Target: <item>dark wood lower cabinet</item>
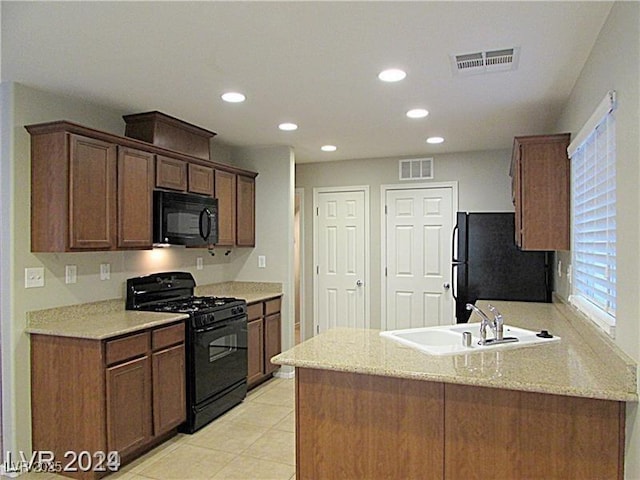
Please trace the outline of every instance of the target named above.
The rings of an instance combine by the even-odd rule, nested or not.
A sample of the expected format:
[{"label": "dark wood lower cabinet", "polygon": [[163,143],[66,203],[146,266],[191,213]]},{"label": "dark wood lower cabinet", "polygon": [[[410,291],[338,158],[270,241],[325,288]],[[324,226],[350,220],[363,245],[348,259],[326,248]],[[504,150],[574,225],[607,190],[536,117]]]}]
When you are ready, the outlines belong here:
[{"label": "dark wood lower cabinet", "polygon": [[298,368],[296,372],[296,479],[443,479],[443,445],[444,437],[442,415],[443,384],[355,374]]},{"label": "dark wood lower cabinet", "polygon": [[107,369],[106,375],[107,411],[107,445],[108,451],[117,451],[122,457],[128,457],[133,452],[148,443],[152,434],[151,422],[152,412],[149,407],[151,403],[151,373],[149,357],[145,356]]},{"label": "dark wood lower cabinet", "polygon": [[[184,322],[179,322],[168,326],[145,330],[105,341],[31,334],[32,445],[34,451],[53,451],[57,459],[65,459],[65,452],[118,452],[123,462],[127,463],[175,433],[177,427],[186,420],[185,377]],[[94,471],[60,472],[66,476],[87,479],[99,478],[106,473]]]},{"label": "dark wood lower cabinet", "polygon": [[282,330],[281,325],[281,315],[278,311],[278,313],[266,316],[264,320],[264,366],[266,374],[271,374],[279,368],[279,365],[271,363],[270,359],[282,351],[281,343],[281,334]]},{"label": "dark wood lower cabinet", "polygon": [[281,352],[281,337],[282,333],[281,322],[281,298],[277,297],[265,301],[248,304],[248,376],[247,381],[249,388],[256,386],[272,376],[279,366],[270,362],[271,358]]},{"label": "dark wood lower cabinet", "polygon": [[519,478],[562,479],[623,479],[624,429],[625,404],[621,402],[585,398],[448,384],[445,389],[445,471],[447,479],[476,478],[510,479]]},{"label": "dark wood lower cabinet", "polygon": [[260,380],[264,375],[264,345],[263,341],[264,335],[264,324],[262,318],[248,322],[248,374],[247,383],[250,385],[254,384]]},{"label": "dark wood lower cabinet", "polygon": [[153,405],[153,420],[154,434],[159,435],[171,430],[184,422],[186,418],[185,353],[185,346],[181,344],[173,347],[152,353]]},{"label": "dark wood lower cabinet", "polygon": [[624,475],[624,444],[625,406],[622,402],[431,382],[332,371],[297,368],[296,373],[296,462],[298,479],[390,478],[499,479],[533,478],[542,479],[622,479]]}]

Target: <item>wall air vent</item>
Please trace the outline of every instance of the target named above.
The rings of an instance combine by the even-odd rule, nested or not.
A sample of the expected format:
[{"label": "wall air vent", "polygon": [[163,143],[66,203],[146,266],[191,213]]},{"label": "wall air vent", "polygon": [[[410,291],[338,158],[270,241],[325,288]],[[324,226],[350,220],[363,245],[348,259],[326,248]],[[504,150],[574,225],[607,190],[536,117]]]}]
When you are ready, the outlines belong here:
[{"label": "wall air vent", "polygon": [[433,163],[433,158],[423,158],[419,159],[407,159],[399,161],[399,180],[419,180],[432,179],[434,178]]},{"label": "wall air vent", "polygon": [[450,56],[454,75],[468,75],[493,72],[508,71],[515,70],[518,65],[520,47],[512,48],[455,55]]}]

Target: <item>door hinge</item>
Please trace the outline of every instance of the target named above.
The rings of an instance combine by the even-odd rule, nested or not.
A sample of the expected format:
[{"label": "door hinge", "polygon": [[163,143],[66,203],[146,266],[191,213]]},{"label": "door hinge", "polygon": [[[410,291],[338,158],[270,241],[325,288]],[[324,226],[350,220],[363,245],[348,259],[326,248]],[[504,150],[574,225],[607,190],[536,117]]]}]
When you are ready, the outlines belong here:
[{"label": "door hinge", "polygon": [[386,278],[388,274],[387,271],[387,267],[385,267],[385,276]]},{"label": "door hinge", "polygon": [[316,215],[319,216],[319,207],[316,207]]},{"label": "door hinge", "polygon": [[318,333],[320,333],[320,329],[318,324],[316,327],[316,333],[320,334]]},{"label": "door hinge", "polygon": [[385,203],[384,212],[386,216],[388,213],[388,208],[386,204]]},{"label": "door hinge", "polygon": [[319,274],[319,266],[316,266],[316,274]]}]

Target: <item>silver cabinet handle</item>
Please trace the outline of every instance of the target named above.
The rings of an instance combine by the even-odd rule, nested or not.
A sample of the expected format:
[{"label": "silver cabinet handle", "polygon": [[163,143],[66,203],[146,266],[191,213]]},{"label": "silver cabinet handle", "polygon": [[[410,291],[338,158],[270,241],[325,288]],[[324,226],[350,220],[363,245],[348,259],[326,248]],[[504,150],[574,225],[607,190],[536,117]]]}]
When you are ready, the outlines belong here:
[{"label": "silver cabinet handle", "polygon": [[357,280],[356,282],[356,286],[360,287],[364,285],[364,282],[361,280]]}]

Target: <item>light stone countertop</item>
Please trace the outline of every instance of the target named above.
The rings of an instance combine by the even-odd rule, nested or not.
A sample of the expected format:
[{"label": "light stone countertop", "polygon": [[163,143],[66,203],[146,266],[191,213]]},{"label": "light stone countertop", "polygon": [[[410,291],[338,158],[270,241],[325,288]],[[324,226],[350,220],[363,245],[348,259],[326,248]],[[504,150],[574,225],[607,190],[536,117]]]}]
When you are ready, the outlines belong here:
[{"label": "light stone countertop", "polygon": [[[123,298],[28,312],[26,333],[102,340],[170,323],[188,318],[187,314],[171,313],[164,313],[124,310],[125,302]],[[250,303],[276,298],[282,295],[282,284],[263,282],[225,282],[195,287],[194,294],[200,296],[230,296],[244,299]]]},{"label": "light stone countertop", "polygon": [[[491,301],[504,315],[505,324],[533,330],[545,329],[561,337],[561,341],[535,346],[507,349],[500,347],[487,351],[456,355],[437,356],[426,354],[379,335],[380,330],[333,329],[316,336],[273,358],[272,362],[282,365],[450,383],[620,401],[637,402],[638,398],[636,382],[637,365],[600,331],[563,304]],[[480,301],[476,304],[484,310],[488,302]]]},{"label": "light stone countertop", "polygon": [[240,298],[245,300],[249,304],[276,298],[283,295],[282,284],[273,282],[224,282],[222,283],[211,284],[195,287],[195,294],[199,296],[216,296],[223,297],[223,296]]},{"label": "light stone countertop", "polygon": [[124,300],[118,299],[27,312],[27,333],[34,334],[102,340],[142,330],[167,324],[188,318],[186,314],[130,311],[124,309]]}]

